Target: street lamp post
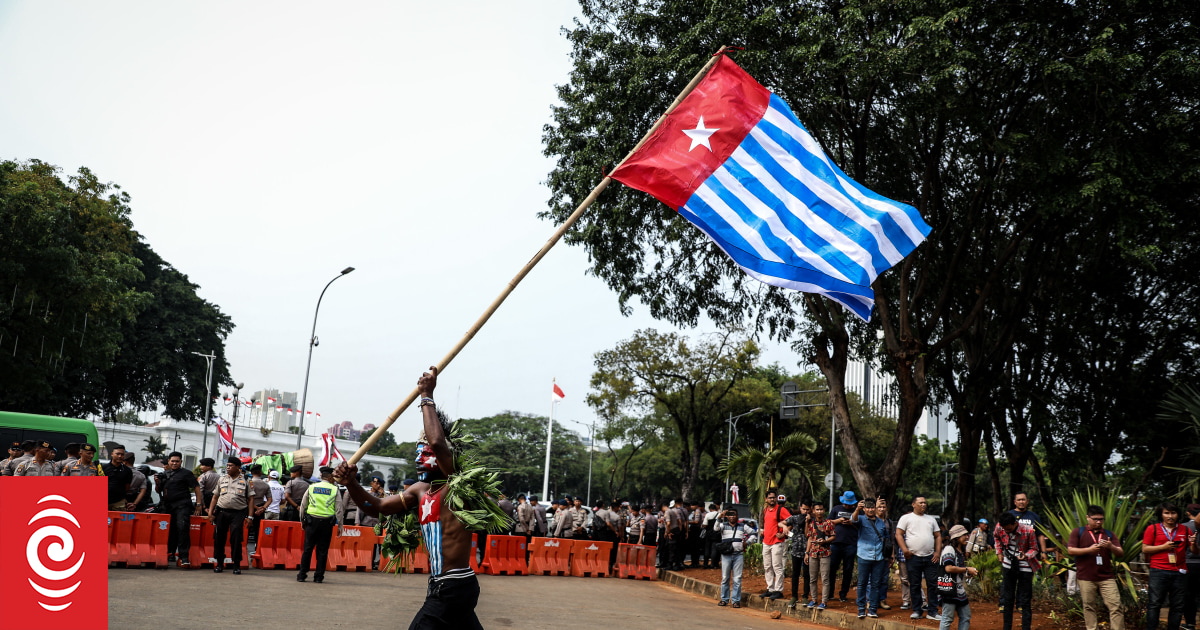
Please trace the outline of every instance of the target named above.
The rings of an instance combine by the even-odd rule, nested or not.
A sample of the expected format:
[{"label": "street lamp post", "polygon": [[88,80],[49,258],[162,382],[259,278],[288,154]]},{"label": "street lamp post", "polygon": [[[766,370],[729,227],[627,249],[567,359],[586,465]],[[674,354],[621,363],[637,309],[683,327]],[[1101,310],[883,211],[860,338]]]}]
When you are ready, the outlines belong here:
[{"label": "street lamp post", "polygon": [[213,362],[215,358],[215,353],[205,354],[197,352],[190,353],[207,359],[207,378],[206,397],[205,414],[203,419],[204,429],[202,444],[201,456],[206,457],[207,436],[211,413],[211,390],[213,367]]},{"label": "street lamp post", "polygon": [[589,424],[571,420],[571,422],[589,427],[589,467],[587,493],[586,505],[591,505],[590,494],[592,487],[593,456],[595,448],[594,444],[595,426],[595,421]]},{"label": "street lamp post", "polygon": [[297,436],[297,449],[301,449],[304,430],[304,422],[306,410],[306,402],[307,390],[311,366],[312,350],[318,343],[315,331],[320,304],[325,292],[334,281],[356,269],[353,267],[346,267],[339,275],[335,277],[326,284],[319,297],[314,314],[314,320],[310,340],[304,387],[302,397],[302,409],[301,409],[299,430]]},{"label": "street lamp post", "polygon": [[[236,383],[233,395],[233,404],[234,408],[233,413],[232,424],[230,429],[231,437],[231,441],[235,436],[237,421],[240,390],[244,387],[244,383]],[[240,458],[240,453],[238,455]]]},{"label": "street lamp post", "polygon": [[[736,423],[740,418],[761,410],[761,408],[756,408],[734,417],[730,411],[730,416],[727,421],[728,422],[727,449],[726,466],[728,466],[728,462],[731,456],[731,450],[733,434],[736,429]],[[727,476],[725,482],[725,491],[727,503],[731,497],[729,493],[730,485],[730,476],[727,468]]]}]

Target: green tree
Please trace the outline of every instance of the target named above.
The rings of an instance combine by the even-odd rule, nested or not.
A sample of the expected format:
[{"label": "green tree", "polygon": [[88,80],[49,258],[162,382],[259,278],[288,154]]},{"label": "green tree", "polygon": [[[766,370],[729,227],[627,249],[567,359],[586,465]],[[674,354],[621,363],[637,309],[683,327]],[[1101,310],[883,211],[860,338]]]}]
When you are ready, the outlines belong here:
[{"label": "green tree", "polygon": [[[745,46],[737,62],[790,105],[834,160],[855,179],[889,197],[911,201],[934,229],[927,243],[874,283],[878,311],[870,326],[851,319],[826,299],[764,287],[744,276],[718,248],[646,194],[612,186],[566,238],[588,249],[593,272],[617,291],[623,310],[639,299],[656,318],[693,326],[702,314],[723,326],[749,325],[783,339],[796,339],[795,349],[824,374],[844,456],[862,493],[891,495],[904,470],[917,420],[931,400],[951,399],[963,439],[958,450],[960,493],[969,487],[983,447],[998,439],[1016,465],[1041,466],[1030,454],[1055,413],[1067,410],[1077,423],[1112,398],[1114,375],[1149,358],[1164,357],[1148,378],[1194,369],[1189,321],[1195,321],[1195,274],[1185,277],[1197,231],[1196,200],[1198,96],[1196,7],[1168,0],[1110,3],[852,2],[783,3],[747,0],[706,5],[670,0],[650,4],[583,0],[583,18],[567,32],[575,65],[544,136],[546,153],[559,161],[550,176],[551,210],[544,215],[561,222],[594,185],[594,174],[614,164],[640,138],[707,56],[722,44]],[[869,464],[845,393],[846,364],[853,357],[875,360],[896,377],[899,423],[880,463]],[[1088,353],[1104,367],[1081,358],[1067,369],[1025,369],[1049,362],[1033,343],[1038,335],[1055,341],[1050,357],[1070,352],[1071,325],[1088,324]],[[1146,353],[1112,340],[1140,325],[1167,334]],[[1105,411],[1090,442],[1121,434],[1134,416]],[[1023,426],[1032,428],[1008,447],[1001,434]],[[1018,377],[1020,389],[994,386],[1005,374]],[[1088,312],[1092,297],[1102,297],[1104,317]],[[1154,17],[1165,12],[1181,17],[1167,23]],[[1145,272],[1165,282],[1139,282]]]},{"label": "green tree", "polygon": [[789,473],[794,472],[810,479],[819,475],[824,469],[813,457],[817,442],[810,436],[799,432],[784,436],[768,450],[746,447],[740,449],[718,467],[719,472],[745,481],[745,501],[757,514],[765,502],[766,490],[780,487],[777,482],[783,480]]},{"label": "green tree", "polygon": [[[486,467],[501,471],[502,488],[508,496],[530,492],[540,493],[543,482],[547,418],[515,412],[505,412],[498,415],[475,419],[461,419],[465,432],[476,438],[476,455]],[[556,422],[553,429],[550,469],[551,490],[558,496],[566,493],[578,495],[586,493],[587,477],[587,454],[579,435]]]},{"label": "green tree", "polygon": [[143,463],[148,463],[160,460],[164,462],[168,451],[168,447],[160,437],[156,436],[151,436],[146,439],[146,448],[147,454]]},{"label": "green tree", "polygon": [[652,329],[637,331],[631,339],[620,342],[614,349],[597,352],[595,360],[597,370],[592,376],[589,404],[601,410],[602,417],[614,418],[622,414],[635,415],[660,414],[678,437],[680,446],[678,465],[679,485],[683,499],[691,499],[700,478],[702,455],[713,448],[728,411],[735,409],[740,413],[770,401],[772,394],[755,382],[739,388],[754,371],[759,354],[758,346],[749,339],[731,334],[709,335],[694,342],[676,333],[660,333]]},{"label": "green tree", "polygon": [[[384,455],[384,451],[393,452],[398,445],[394,436],[390,431],[385,431],[383,435],[374,444],[368,451],[368,453],[389,456],[393,455]],[[378,428],[362,432],[360,439],[360,443],[367,441],[378,430]]]}]

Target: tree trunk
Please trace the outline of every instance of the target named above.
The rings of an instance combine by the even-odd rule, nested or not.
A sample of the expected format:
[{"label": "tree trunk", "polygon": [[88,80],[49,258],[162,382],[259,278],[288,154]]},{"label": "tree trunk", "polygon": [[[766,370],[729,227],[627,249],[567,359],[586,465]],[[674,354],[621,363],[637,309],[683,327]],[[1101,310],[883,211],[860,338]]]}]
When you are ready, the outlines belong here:
[{"label": "tree trunk", "polygon": [[987,457],[992,493],[992,519],[996,519],[1002,510],[1001,505],[1001,487],[1000,478],[995,456],[995,451],[990,428],[985,431],[985,452]]},{"label": "tree trunk", "polygon": [[963,424],[959,425],[960,441],[958,452],[958,468],[954,492],[948,507],[949,519],[947,525],[960,522],[965,514],[977,471],[978,458],[982,433],[982,428],[977,426],[977,422],[970,422],[968,427],[964,429]]}]

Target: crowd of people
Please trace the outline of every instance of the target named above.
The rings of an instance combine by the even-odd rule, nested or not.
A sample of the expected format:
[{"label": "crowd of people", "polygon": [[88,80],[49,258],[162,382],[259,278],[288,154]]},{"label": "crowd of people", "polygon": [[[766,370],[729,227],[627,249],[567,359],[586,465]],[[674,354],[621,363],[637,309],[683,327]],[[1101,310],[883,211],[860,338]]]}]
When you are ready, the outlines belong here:
[{"label": "crowd of people", "polygon": [[[846,491],[828,514],[823,503],[801,500],[792,514],[777,491],[768,491],[763,509],[762,560],[767,589],[762,596],[773,599],[783,598],[786,557],[792,559],[790,607],[824,609],[834,596],[845,603],[852,584],[856,586],[857,617],[877,618],[879,610],[892,608],[886,601],[892,569],[896,567],[901,587],[901,610],[911,610],[910,618],[937,620],[942,630],[949,630],[957,619],[958,630],[967,630],[971,616],[965,581],[978,573],[967,561],[976,554],[995,553],[1002,569],[1000,605],[1004,630],[1011,630],[1018,611],[1022,630],[1031,630],[1033,576],[1055,551],[1042,530],[1040,516],[1030,509],[1027,494],[1015,494],[1012,509],[999,515],[995,526],[981,518],[973,529],[957,523],[948,529],[928,512],[925,497],[916,497],[893,522],[885,499],[861,499]],[[1194,630],[1197,605],[1200,601],[1200,546],[1196,534],[1200,521],[1200,504],[1190,504],[1184,512],[1171,502],[1157,507],[1153,524],[1141,533],[1143,559],[1148,566],[1145,628],[1156,630],[1162,607],[1169,607],[1167,630]],[[1117,583],[1116,561],[1127,561],[1119,535],[1104,527],[1105,509],[1094,505],[1086,507],[1086,525],[1073,529],[1065,542],[1065,553],[1074,560],[1068,586],[1079,591],[1087,630],[1096,630],[1102,607],[1106,609],[1112,630],[1124,630],[1124,612]],[[713,530],[723,569],[718,606],[739,606],[744,551],[757,539],[732,510],[725,511]],[[838,589],[837,572],[843,575]]]}]

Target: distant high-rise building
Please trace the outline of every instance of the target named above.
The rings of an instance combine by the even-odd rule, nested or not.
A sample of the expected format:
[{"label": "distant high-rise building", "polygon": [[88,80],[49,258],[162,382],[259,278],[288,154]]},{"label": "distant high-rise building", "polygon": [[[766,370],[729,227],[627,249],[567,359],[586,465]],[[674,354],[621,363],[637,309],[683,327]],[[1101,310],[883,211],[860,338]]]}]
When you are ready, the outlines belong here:
[{"label": "distant high-rise building", "polygon": [[[879,372],[874,365],[855,360],[848,362],[846,373],[846,390],[856,394],[877,413],[889,418],[899,419],[899,403],[894,376]],[[927,405],[915,428],[916,434],[948,443],[957,441],[957,429],[949,419],[951,414],[948,406]]]}]

